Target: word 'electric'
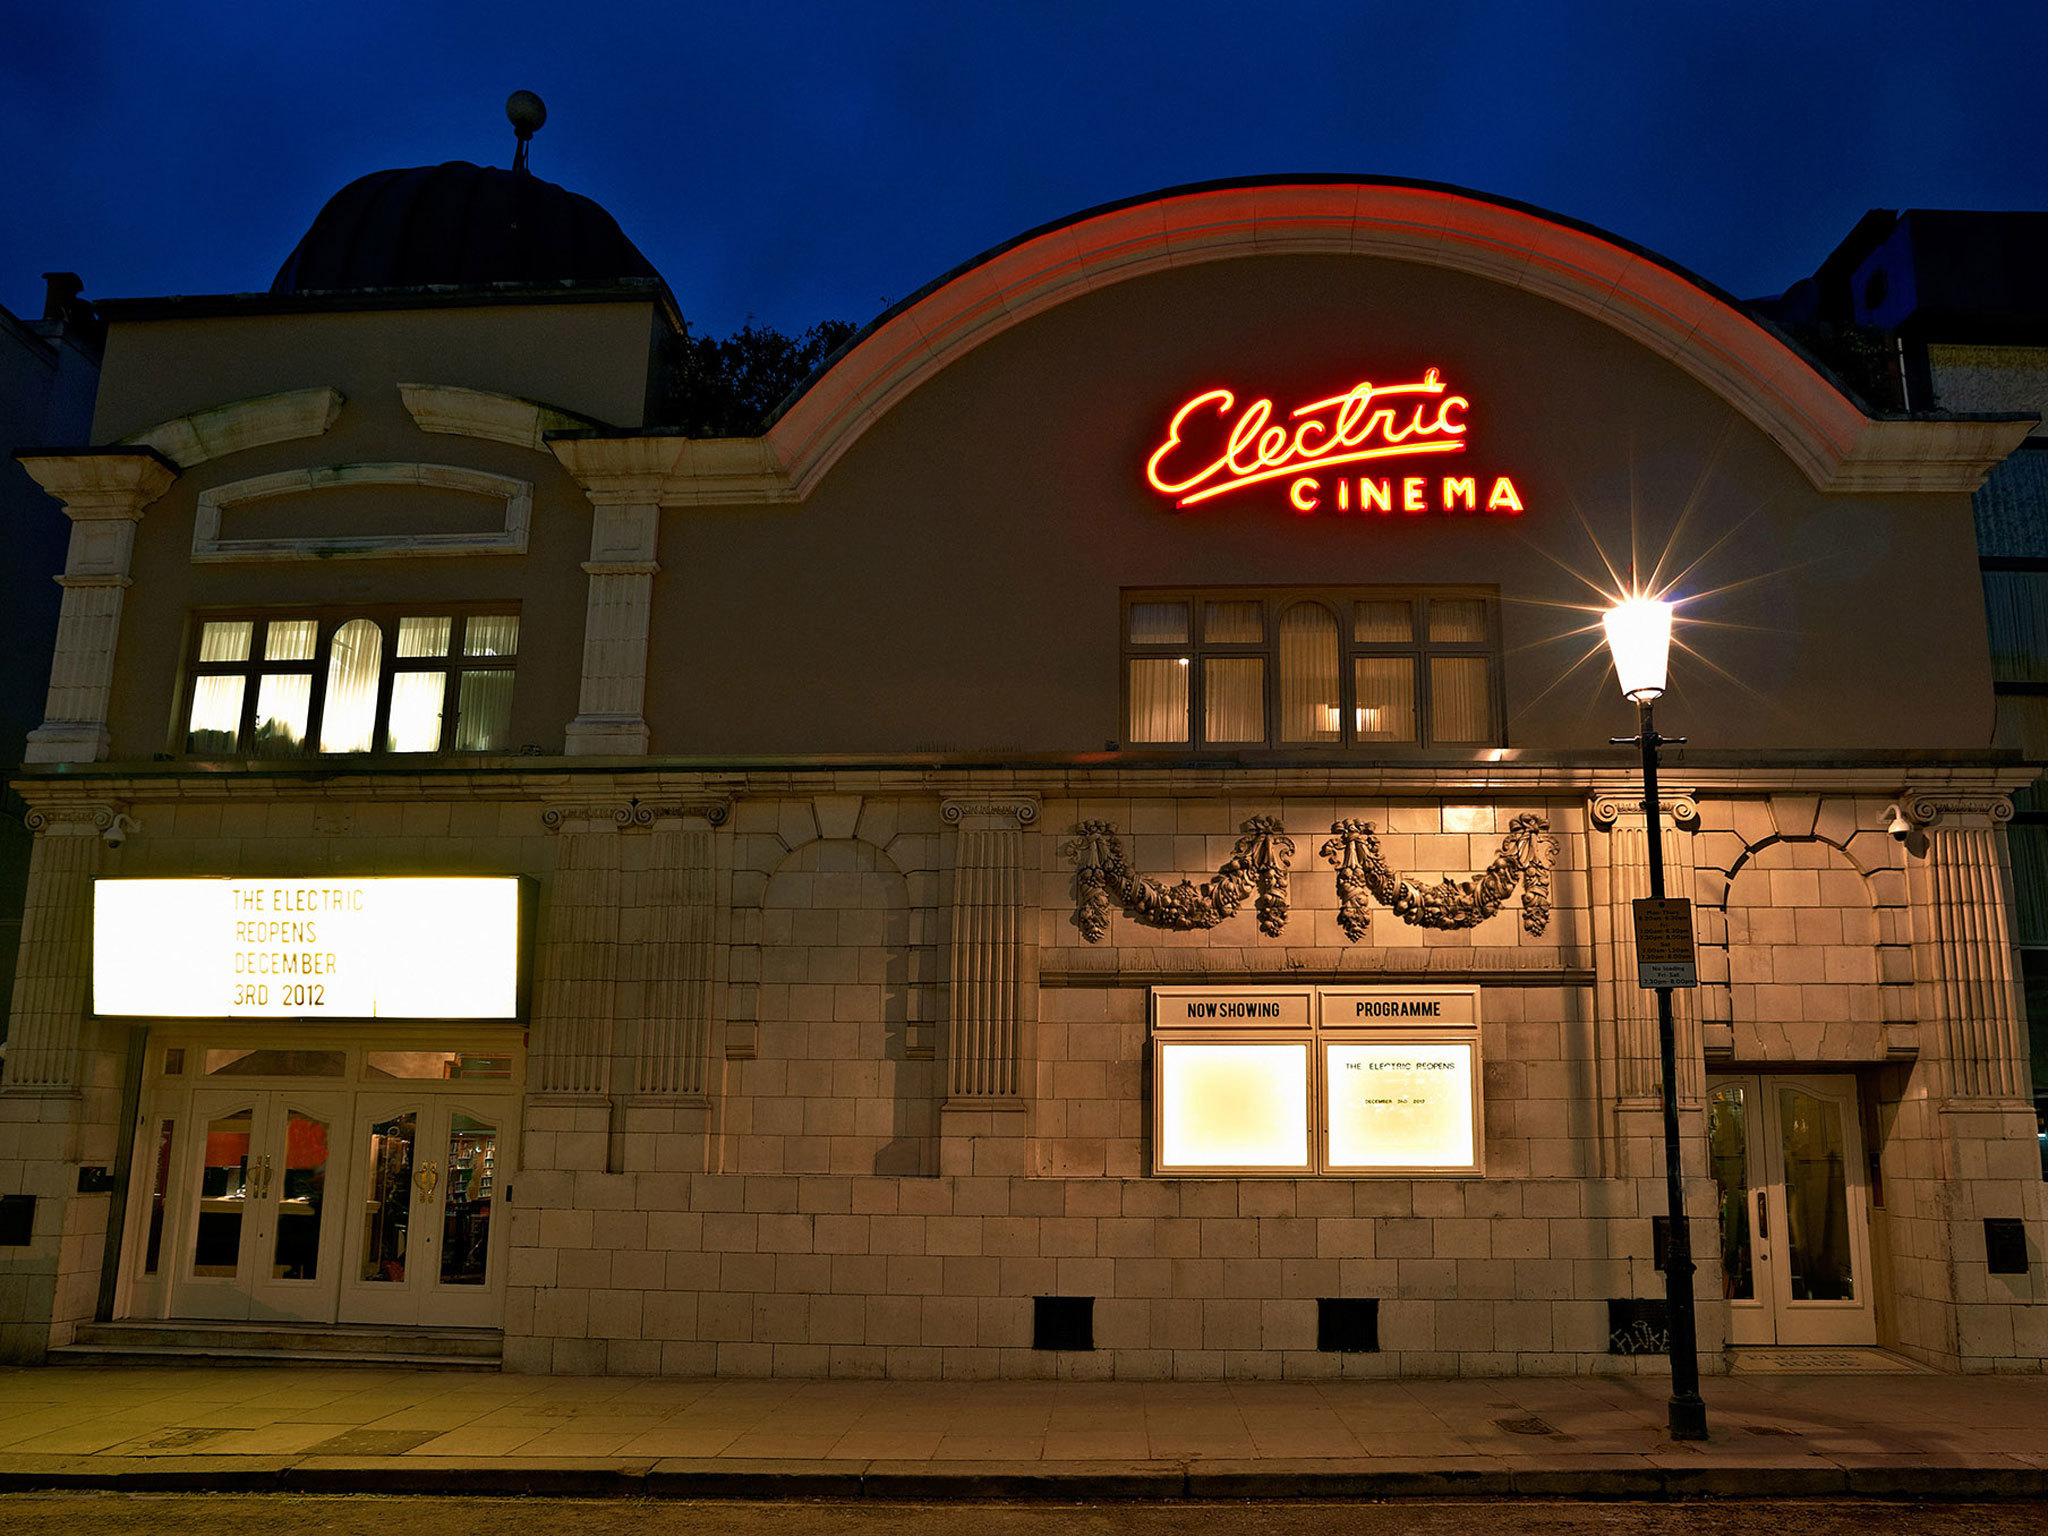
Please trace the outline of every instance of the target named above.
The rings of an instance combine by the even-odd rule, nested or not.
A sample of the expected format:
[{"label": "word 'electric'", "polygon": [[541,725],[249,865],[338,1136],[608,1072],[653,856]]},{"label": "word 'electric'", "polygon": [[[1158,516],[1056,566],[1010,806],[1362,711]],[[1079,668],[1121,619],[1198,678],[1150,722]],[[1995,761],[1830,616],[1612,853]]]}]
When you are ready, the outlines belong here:
[{"label": "word 'electric'", "polygon": [[1328,475],[1338,466],[1409,456],[1462,453],[1466,447],[1468,398],[1448,392],[1439,370],[1431,367],[1418,382],[1388,385],[1362,381],[1347,392],[1301,405],[1279,422],[1271,399],[1256,399],[1239,412],[1233,391],[1215,388],[1189,399],[1171,418],[1166,437],[1147,461],[1147,481],[1182,509],[1270,481],[1287,480],[1288,503],[1300,514],[1327,508],[1343,513],[1521,512],[1524,506],[1511,478],[1496,475],[1482,496],[1478,476],[1442,476],[1435,486],[1424,476]]}]

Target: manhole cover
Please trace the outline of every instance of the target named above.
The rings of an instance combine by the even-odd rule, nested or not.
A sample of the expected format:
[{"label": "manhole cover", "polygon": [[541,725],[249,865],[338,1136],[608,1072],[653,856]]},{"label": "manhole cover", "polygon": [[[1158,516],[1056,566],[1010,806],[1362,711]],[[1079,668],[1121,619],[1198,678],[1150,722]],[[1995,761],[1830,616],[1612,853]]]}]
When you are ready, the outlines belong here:
[{"label": "manhole cover", "polygon": [[1502,1418],[1494,1421],[1498,1427],[1510,1433],[1521,1435],[1538,1436],[1557,1435],[1558,1431],[1541,1418],[1531,1417],[1518,1419]]}]

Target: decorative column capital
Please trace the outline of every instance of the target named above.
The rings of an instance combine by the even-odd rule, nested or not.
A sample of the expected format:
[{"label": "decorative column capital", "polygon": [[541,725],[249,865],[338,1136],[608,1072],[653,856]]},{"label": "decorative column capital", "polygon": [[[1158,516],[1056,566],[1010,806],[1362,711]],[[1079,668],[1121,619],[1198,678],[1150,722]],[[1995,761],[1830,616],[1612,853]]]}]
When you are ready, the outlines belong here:
[{"label": "decorative column capital", "polygon": [[706,797],[697,799],[663,798],[550,803],[542,808],[543,827],[554,833],[569,827],[604,830],[650,830],[663,820],[699,820],[716,829],[729,819],[732,801],[724,798]]},{"label": "decorative column capital", "polygon": [[1026,794],[947,798],[941,801],[941,817],[950,826],[963,830],[1016,830],[1028,828],[1036,822],[1040,813],[1040,802],[1037,796]]},{"label": "decorative column capital", "polygon": [[[1588,813],[1593,825],[1603,830],[1612,830],[1624,817],[1641,818],[1646,816],[1646,802],[1641,791],[1597,791],[1589,797]],[[1700,818],[1694,791],[1666,789],[1659,794],[1659,808],[1662,816],[1672,823],[1690,830],[1695,828]]]},{"label": "decorative column capital", "polygon": [[2010,798],[2002,793],[1935,790],[1931,791],[1908,791],[1902,794],[1895,805],[1887,808],[1887,821],[1902,817],[1916,828],[1924,830],[1945,822],[1951,831],[2007,824],[2013,819],[2014,809]]},{"label": "decorative column capital", "polygon": [[31,832],[99,836],[118,840],[140,830],[140,823],[127,814],[127,806],[121,803],[98,801],[68,801],[63,803],[33,806],[24,814],[24,823]]},{"label": "decorative column capital", "polygon": [[179,474],[177,465],[153,448],[122,448],[63,454],[25,454],[17,460],[40,487],[63,504],[66,514],[75,521],[121,518],[139,520],[145,508],[168,490]]}]

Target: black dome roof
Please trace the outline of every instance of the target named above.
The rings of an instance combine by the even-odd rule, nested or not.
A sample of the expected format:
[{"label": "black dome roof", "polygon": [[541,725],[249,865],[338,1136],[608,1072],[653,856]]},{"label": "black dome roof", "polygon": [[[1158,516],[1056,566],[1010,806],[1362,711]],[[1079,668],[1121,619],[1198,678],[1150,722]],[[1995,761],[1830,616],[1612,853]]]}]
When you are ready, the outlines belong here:
[{"label": "black dome roof", "polygon": [[341,290],[655,279],[660,276],[604,209],[589,199],[527,173],[454,161],[442,165],[374,172],[346,185],[329,200],[272,281],[272,294]]}]

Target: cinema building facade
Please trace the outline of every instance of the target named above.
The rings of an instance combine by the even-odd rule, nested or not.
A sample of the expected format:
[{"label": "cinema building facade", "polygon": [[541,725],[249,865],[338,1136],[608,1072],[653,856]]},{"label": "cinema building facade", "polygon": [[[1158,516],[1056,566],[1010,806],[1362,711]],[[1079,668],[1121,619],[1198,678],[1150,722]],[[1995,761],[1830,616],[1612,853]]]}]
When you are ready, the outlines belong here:
[{"label": "cinema building facade", "polygon": [[[94,444],[25,460],[74,523],[50,705],[21,778],[38,836],[0,1114],[0,1313],[14,1359],[106,1340],[110,1324],[501,1333],[506,1370],[740,1375],[1233,1377],[1639,1371],[1657,1344],[1663,1197],[1653,996],[1638,987],[1628,904],[1648,888],[1643,792],[1597,616],[1631,578],[1680,602],[1661,808],[1672,890],[1694,902],[1699,987],[1678,994],[1682,1127],[1706,1369],[1730,1347],[1876,1345],[1951,1371],[2038,1370],[2048,1350],[2040,1179],[2009,933],[2004,820],[2032,771],[1998,750],[1969,497],[2031,419],[1874,416],[1745,309],[1656,257],[1583,225],[1448,187],[1317,179],[1181,189],[1035,231],[939,280],[868,327],[752,438],[697,439],[661,425],[678,321],[667,291],[601,210],[522,174],[456,166],[368,178],[330,203],[269,294],[103,304],[109,330]],[[516,238],[476,214],[496,197],[527,208]]]}]

